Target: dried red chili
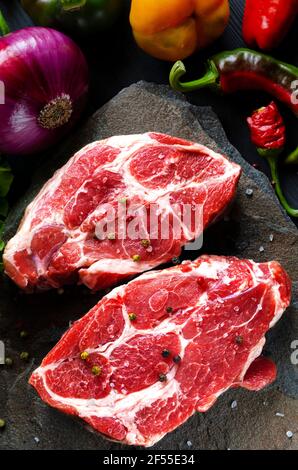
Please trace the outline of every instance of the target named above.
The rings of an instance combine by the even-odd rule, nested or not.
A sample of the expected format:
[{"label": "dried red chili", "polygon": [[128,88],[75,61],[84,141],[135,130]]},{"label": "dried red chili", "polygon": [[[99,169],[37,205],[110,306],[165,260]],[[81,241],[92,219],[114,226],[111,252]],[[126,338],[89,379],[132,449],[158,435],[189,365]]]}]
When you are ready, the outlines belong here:
[{"label": "dried red chili", "polygon": [[286,131],[283,119],[275,103],[271,102],[267,107],[260,108],[251,115],[247,120],[251,133],[252,142],[256,145],[258,153],[262,156],[266,158],[269,164],[271,172],[273,185],[282,205],[289,215],[293,217],[298,217],[298,210],[291,207],[288,203],[283,193],[280,182],[278,172],[278,157],[282,152],[284,148],[286,139]]},{"label": "dried red chili", "polygon": [[252,114],[252,116],[247,119],[251,132],[251,137],[252,141],[256,146],[257,148],[271,150],[283,150],[286,139],[286,131],[282,116],[280,114],[276,104],[272,102],[266,107],[260,108]]}]

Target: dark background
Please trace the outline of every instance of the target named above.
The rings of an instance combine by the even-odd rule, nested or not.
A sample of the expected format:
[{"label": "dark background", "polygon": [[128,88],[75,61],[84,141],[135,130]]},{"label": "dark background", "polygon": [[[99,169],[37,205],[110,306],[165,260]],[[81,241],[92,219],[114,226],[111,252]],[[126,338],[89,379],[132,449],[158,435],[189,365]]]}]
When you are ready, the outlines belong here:
[{"label": "dark background", "polygon": [[[131,32],[128,20],[130,0],[124,0],[125,8],[121,20],[109,33],[86,42],[78,41],[87,56],[91,71],[91,86],[89,103],[82,119],[86,118],[123,88],[139,80],[144,80],[159,83],[168,83],[168,77],[171,64],[157,60],[143,53],[135,44]],[[255,164],[263,171],[269,174],[266,162],[259,157],[249,137],[249,133],[246,123],[246,117],[255,109],[269,103],[270,96],[261,93],[251,92],[244,92],[229,96],[217,95],[207,90],[189,94],[188,98],[191,103],[199,105],[211,105],[219,117],[230,141],[250,163]],[[244,45],[241,35],[241,28],[244,0],[231,0],[231,17],[229,25],[225,33],[213,46],[202,52],[198,53],[186,61],[189,77],[198,78],[204,71],[204,65],[205,59],[219,51],[240,47]],[[43,160],[42,155],[32,157],[10,157],[10,162],[13,167],[16,177],[11,196],[12,202],[23,194],[30,183],[33,171]],[[12,30],[18,29],[31,24],[30,20],[24,12],[16,0],[0,0],[0,7]],[[274,51],[274,56],[284,61],[298,65],[298,25],[297,21],[288,36],[278,50]],[[283,168],[281,164],[281,177],[284,191],[292,205],[298,207],[298,178],[297,167]],[[298,145],[297,132],[297,120],[291,112],[282,105],[280,107],[287,124],[288,140],[286,155]]]}]

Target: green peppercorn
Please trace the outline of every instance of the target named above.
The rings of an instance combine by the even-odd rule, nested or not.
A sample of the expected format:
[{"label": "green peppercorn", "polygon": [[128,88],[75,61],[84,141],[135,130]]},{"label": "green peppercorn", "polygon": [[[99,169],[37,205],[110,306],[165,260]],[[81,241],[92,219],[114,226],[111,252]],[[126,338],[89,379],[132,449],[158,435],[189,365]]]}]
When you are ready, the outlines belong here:
[{"label": "green peppercorn", "polygon": [[160,382],[164,382],[167,381],[167,376],[164,374],[159,374],[159,380]]},{"label": "green peppercorn", "polygon": [[0,429],[3,429],[6,425],[6,421],[4,419],[0,419]]},{"label": "green peppercorn", "polygon": [[83,351],[80,355],[80,356],[82,360],[86,360],[89,356],[89,353],[87,351]]},{"label": "green peppercorn", "polygon": [[129,315],[128,315],[130,320],[132,321],[136,320],[137,317],[135,313],[129,313]]},{"label": "green peppercorn", "polygon": [[112,232],[110,233],[109,233],[107,237],[109,241],[110,240],[115,240],[116,238],[116,234]]},{"label": "green peppercorn", "polygon": [[150,245],[150,240],[149,240],[143,239],[145,240],[141,240],[141,244],[144,248],[148,248]]},{"label": "green peppercorn", "polygon": [[21,331],[20,334],[21,339],[22,338],[26,338],[28,336],[28,332],[26,331]]},{"label": "green peppercorn", "polygon": [[135,262],[139,262],[141,259],[140,255],[136,254],[132,256],[132,260]]},{"label": "green peppercorn", "polygon": [[27,352],[21,352],[20,355],[20,359],[24,361],[28,361],[29,357],[29,353]]},{"label": "green peppercorn", "polygon": [[13,360],[10,358],[8,356],[5,360],[5,365],[10,366],[14,365],[13,364]]},{"label": "green peppercorn", "polygon": [[95,366],[92,367],[92,374],[96,376],[99,376],[102,372],[102,371],[101,367],[95,365]]},{"label": "green peppercorn", "polygon": [[127,200],[128,199],[124,197],[120,199],[119,198],[119,203],[124,204],[126,204]]}]

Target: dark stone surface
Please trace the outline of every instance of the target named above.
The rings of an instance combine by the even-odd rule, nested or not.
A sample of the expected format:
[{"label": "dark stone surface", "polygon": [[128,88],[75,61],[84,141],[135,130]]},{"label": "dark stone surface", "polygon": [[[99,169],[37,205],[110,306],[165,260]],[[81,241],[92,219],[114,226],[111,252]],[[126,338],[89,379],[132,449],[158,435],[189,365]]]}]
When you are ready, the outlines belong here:
[{"label": "dark stone surface", "polygon": [[[297,229],[281,209],[266,177],[248,165],[228,142],[219,121],[209,108],[196,108],[187,103],[181,96],[170,91],[167,87],[139,83],[124,90],[94,115],[80,132],[73,136],[34,178],[34,184],[22,201],[14,208],[8,221],[6,237],[10,237],[15,231],[23,210],[44,181],[71,156],[73,152],[91,141],[113,135],[143,132],[153,130],[191,139],[207,145],[215,149],[219,148],[243,167],[244,173],[241,180],[237,197],[230,214],[207,231],[202,252],[248,257],[258,261],[276,259],[282,263],[292,277],[297,294],[298,277],[297,256]],[[84,288],[67,288],[62,296],[55,292],[31,295],[24,295],[6,279],[2,281],[0,293],[0,339],[5,341],[6,355],[14,359],[14,365],[10,368],[0,365],[0,417],[6,419],[7,427],[0,435],[0,449],[117,449],[122,447],[86,430],[83,424],[44,405],[27,383],[30,373],[57,341],[70,322],[78,318],[99,300],[101,293],[91,294]],[[274,385],[259,393],[238,390],[230,391],[221,397],[212,409],[206,414],[196,414],[185,424],[158,443],[154,449],[188,449],[187,441],[192,441],[192,449],[298,449],[298,408],[296,399],[298,395],[298,367],[291,364],[291,343],[298,338],[297,295],[292,305],[278,325],[268,336],[266,351],[278,362],[280,376]],[[30,355],[29,363],[23,363],[19,358],[20,351],[28,351]],[[186,251],[184,258],[195,258],[201,253]],[[20,338],[20,330],[26,330],[30,334],[24,339]],[[252,198],[248,198],[245,193],[248,188],[254,190]],[[285,436],[289,429],[295,434],[291,440]],[[232,400],[237,400],[238,405],[235,410],[230,407]],[[282,413],[285,417],[279,417],[274,413]],[[272,243],[269,235],[275,236]],[[261,245],[265,250],[260,252]]]}]

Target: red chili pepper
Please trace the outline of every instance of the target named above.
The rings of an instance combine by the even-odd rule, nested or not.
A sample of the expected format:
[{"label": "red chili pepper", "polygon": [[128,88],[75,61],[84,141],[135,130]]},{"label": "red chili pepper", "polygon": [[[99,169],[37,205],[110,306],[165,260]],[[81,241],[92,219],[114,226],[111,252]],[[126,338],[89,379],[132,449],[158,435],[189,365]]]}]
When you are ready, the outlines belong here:
[{"label": "red chili pepper", "polygon": [[275,150],[282,151],[285,145],[286,135],[285,125],[276,104],[272,102],[266,107],[260,108],[252,114],[252,116],[247,119],[251,132],[251,138],[256,147],[261,149],[270,151]]},{"label": "red chili pepper", "polygon": [[282,205],[289,215],[293,217],[298,217],[298,210],[291,207],[288,203],[283,193],[280,182],[278,172],[278,157],[282,152],[284,148],[286,139],[286,131],[283,119],[275,103],[272,102],[266,107],[261,108],[253,113],[247,120],[249,126],[251,131],[251,137],[252,141],[256,146],[259,154],[267,159],[271,170],[272,180],[276,193]]},{"label": "red chili pepper", "polygon": [[280,61],[268,55],[252,50],[244,48],[240,48],[232,51],[221,52],[211,58],[207,63],[207,69],[205,75],[201,78],[188,82],[180,81],[186,72],[183,62],[179,61],[174,64],[170,73],[170,83],[173,89],[184,92],[188,92],[197,90],[208,87],[212,89],[221,91],[225,93],[231,93],[236,91],[252,89],[265,91],[281,101],[291,108],[298,118],[298,101],[295,97],[295,88],[292,87],[298,82],[298,68],[294,66]]},{"label": "red chili pepper", "polygon": [[246,43],[251,47],[257,46],[263,50],[269,50],[278,46],[289,31],[298,13],[298,0],[246,0],[243,25],[243,36]]}]

